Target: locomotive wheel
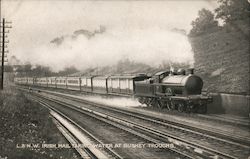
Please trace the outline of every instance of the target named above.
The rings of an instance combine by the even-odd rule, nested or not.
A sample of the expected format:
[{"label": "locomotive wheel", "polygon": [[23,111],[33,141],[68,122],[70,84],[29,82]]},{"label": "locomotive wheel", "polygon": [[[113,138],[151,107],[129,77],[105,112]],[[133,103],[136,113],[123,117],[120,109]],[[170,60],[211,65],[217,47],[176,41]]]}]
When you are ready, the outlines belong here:
[{"label": "locomotive wheel", "polygon": [[166,105],[168,110],[171,110],[171,103],[168,101],[167,100]]},{"label": "locomotive wheel", "polygon": [[150,103],[151,99],[149,98],[145,98],[145,104],[148,106],[150,106]]},{"label": "locomotive wheel", "polygon": [[149,98],[148,101],[148,105],[152,107],[155,107],[156,100],[153,98]]},{"label": "locomotive wheel", "polygon": [[138,101],[142,104],[146,103],[144,102],[145,100],[144,101],[143,97],[140,97]]},{"label": "locomotive wheel", "polygon": [[144,97],[140,97],[139,100],[140,103],[143,104],[147,104],[148,99]]},{"label": "locomotive wheel", "polygon": [[149,104],[153,107],[159,107],[158,104],[158,103],[157,99],[153,98],[152,97],[151,104]]},{"label": "locomotive wheel", "polygon": [[186,113],[191,113],[192,111],[192,106],[191,105],[187,105],[186,109]]},{"label": "locomotive wheel", "polygon": [[166,107],[166,102],[164,101],[158,100],[158,106],[161,110],[162,109]]},{"label": "locomotive wheel", "polygon": [[186,108],[186,112],[188,113],[192,113],[190,112],[195,113],[197,110],[197,106],[192,103],[187,103]]},{"label": "locomotive wheel", "polygon": [[175,104],[172,100],[170,103],[169,101],[169,107],[170,105],[169,109],[170,108],[169,110],[175,110]]},{"label": "locomotive wheel", "polygon": [[185,107],[184,103],[178,103],[177,107],[178,106],[177,108],[179,112],[184,112],[185,111]]},{"label": "locomotive wheel", "polygon": [[158,107],[161,109],[165,108],[166,104],[166,102],[161,100],[158,100]]}]

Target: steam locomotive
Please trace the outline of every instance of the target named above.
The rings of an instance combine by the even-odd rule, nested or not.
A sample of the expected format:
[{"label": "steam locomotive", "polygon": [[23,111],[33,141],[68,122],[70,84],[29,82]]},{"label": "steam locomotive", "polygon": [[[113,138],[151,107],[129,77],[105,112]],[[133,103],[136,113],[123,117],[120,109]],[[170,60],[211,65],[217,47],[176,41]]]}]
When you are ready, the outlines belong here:
[{"label": "steam locomotive", "polygon": [[159,72],[154,75],[150,77],[144,74],[132,75],[123,75],[101,76],[92,76],[70,77],[42,77],[38,78],[30,77],[16,77],[14,80],[16,84],[21,85],[43,87],[48,87],[52,88],[74,90],[84,92],[113,95],[132,96],[137,97],[139,102],[148,106],[157,107],[161,109],[166,108],[170,110],[177,110],[180,112],[192,112],[205,113],[207,110],[207,104],[212,102],[212,98],[208,95],[203,95],[202,92],[203,82],[201,78],[193,74],[193,69],[191,69],[187,75],[185,70],[174,71],[170,71]]},{"label": "steam locomotive", "polygon": [[193,74],[193,69],[189,69],[187,75],[185,70],[181,69],[177,72],[171,71],[160,72],[156,73],[153,77],[146,80],[135,82],[135,95],[139,100],[140,103],[161,108],[166,108],[170,110],[177,110],[180,112],[184,112],[207,113],[207,104],[212,102],[212,97],[208,94],[206,95],[202,94],[203,81],[200,77]]}]

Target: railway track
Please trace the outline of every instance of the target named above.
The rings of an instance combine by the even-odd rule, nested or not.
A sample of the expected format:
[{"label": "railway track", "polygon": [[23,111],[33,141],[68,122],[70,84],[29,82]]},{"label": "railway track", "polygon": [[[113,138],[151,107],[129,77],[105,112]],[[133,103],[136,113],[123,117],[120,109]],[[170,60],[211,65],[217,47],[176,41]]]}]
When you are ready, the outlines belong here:
[{"label": "railway track", "polygon": [[[249,118],[240,119],[236,119],[232,117],[231,118],[216,114],[205,114],[207,115],[201,114],[189,114],[181,113],[173,111],[166,111],[165,113],[167,114],[181,116],[188,117],[192,117],[192,118],[204,120],[218,122],[223,124],[227,124],[236,125],[234,126],[249,128],[250,126],[250,122]],[[49,88],[37,87],[33,87],[34,90],[42,90],[46,92],[53,91],[53,92],[57,92],[66,94],[75,95],[79,94],[79,91],[75,90],[67,90],[59,88]],[[117,94],[113,94],[116,96],[120,96],[129,98],[129,96],[124,96]],[[85,94],[89,94],[89,92],[82,92]]]},{"label": "railway track", "polygon": [[149,107],[143,108],[148,111],[159,112],[163,112],[167,115],[171,115],[178,116],[186,118],[194,119],[199,120],[211,122],[214,122],[222,124],[230,125],[239,127],[244,128],[249,128],[250,126],[250,118],[248,117],[228,116],[230,115],[226,116],[225,114],[194,114],[182,113],[175,111],[169,111],[164,109],[162,110]]},{"label": "railway track", "polygon": [[[130,112],[126,112],[110,107],[104,107],[97,104],[98,106],[95,105],[96,109],[95,110],[87,108],[83,109],[83,107],[79,107],[75,104],[71,104],[67,103],[66,105],[69,105],[73,108],[81,109],[90,113],[94,113],[94,114],[113,121],[135,128],[143,133],[147,132],[147,134],[153,136],[157,139],[164,139],[164,142],[170,142],[175,143],[175,146],[180,146],[179,152],[184,152],[188,149],[193,152],[185,152],[190,154],[196,152],[196,157],[200,155],[201,158],[206,157],[233,158],[237,158],[246,157],[248,151],[250,146],[241,144],[211,136],[196,132],[197,131],[190,130],[173,125],[157,120],[136,114]],[[220,149],[221,151],[210,148],[205,144],[191,142],[185,139],[187,137],[189,140],[194,139],[203,141],[201,142],[213,143],[217,143],[210,146],[215,146],[216,148],[221,147],[227,147],[224,149]],[[57,101],[51,98],[49,100],[65,105],[62,101]],[[127,117],[133,118],[134,122],[131,122],[131,120],[126,120]],[[85,102],[84,100],[84,104],[92,105],[93,109],[93,103]],[[171,129],[172,133],[169,131],[163,131],[164,128],[168,130]],[[83,103],[83,100],[79,101],[78,99],[75,101]],[[185,138],[175,137],[177,136],[185,136]],[[107,112],[114,112],[112,114]],[[148,123],[145,125],[145,121]],[[98,107],[99,111],[96,110]],[[100,109],[102,110],[100,113]],[[120,117],[123,116],[123,118]]]},{"label": "railway track", "polygon": [[44,101],[40,99],[35,97],[31,97],[31,99],[37,102],[41,105],[49,109],[50,111],[51,116],[53,117],[53,121],[59,130],[68,141],[69,142],[71,147],[76,149],[76,150],[81,157],[85,159],[94,159],[98,158],[103,159],[107,159],[112,158],[121,159],[124,158],[120,156],[111,149],[106,147],[102,150],[101,151],[98,149],[94,147],[93,147],[89,145],[97,144],[104,145],[104,143],[96,138],[90,133],[85,129],[68,117],[67,116]]},{"label": "railway track", "polygon": [[208,120],[217,121],[223,123],[230,123],[238,126],[247,127],[249,128],[250,126],[250,122],[249,118],[243,118],[241,119],[237,118],[237,119],[233,117],[226,116],[214,114],[205,115],[201,114],[197,114],[198,117],[204,119]]},{"label": "railway track", "polygon": [[[122,131],[116,134],[123,134],[124,137],[129,139],[130,140],[137,140],[138,144],[140,142],[144,142],[148,144],[158,143],[162,143],[161,141],[145,135],[130,128],[118,122],[113,121],[105,117],[103,117],[100,113],[97,117],[94,112],[88,111],[84,111],[81,109],[74,107],[72,107],[65,103],[57,101],[53,101],[45,98],[41,99],[36,98],[36,100],[44,105],[45,105],[62,116],[63,116],[72,122],[76,120],[77,119],[71,119],[71,115],[67,114],[71,111],[74,111],[74,116],[77,116],[76,113],[80,114],[82,117],[84,113],[84,115],[93,118],[92,122],[95,121],[95,122],[100,121],[96,124],[100,126],[102,126],[101,125],[108,129],[110,129],[110,125],[113,127],[118,128],[118,131]],[[194,158],[194,157],[188,154],[186,154],[182,152],[178,152],[177,150],[173,149],[168,149],[164,148],[159,152],[153,150],[153,149],[149,150],[149,148],[148,147],[148,151],[152,151],[152,152],[146,152],[150,154],[156,153],[157,154],[161,153],[159,154],[161,155],[156,157],[159,158]],[[124,152],[115,152],[115,151],[111,149],[112,154],[107,158],[131,158],[131,156],[128,156],[124,155]],[[141,157],[140,156],[141,152],[142,154],[142,149],[138,149],[135,153],[139,154],[138,156],[134,156],[132,157],[139,158],[145,158],[145,156]],[[83,129],[81,124],[77,122],[73,122],[76,123],[73,125],[77,125]],[[95,140],[99,140],[100,144],[102,142],[101,146],[106,144],[101,141],[104,139],[97,139]],[[91,157],[94,158],[98,158],[103,159],[103,157]],[[93,136],[94,132],[90,132],[91,136]],[[56,103],[56,104],[60,106],[55,106],[56,105],[50,103]],[[155,158],[156,156],[152,157],[152,156],[149,158]],[[83,118],[88,120],[86,117]],[[124,136],[125,132],[127,134]],[[48,100],[49,102],[50,104],[48,104]],[[49,106],[49,105],[53,105],[53,106]],[[128,149],[124,150],[127,151]],[[87,125],[84,126],[87,127]],[[135,151],[134,148],[133,151]],[[96,123],[91,123],[94,124]]]},{"label": "railway track", "polygon": [[[47,93],[61,97],[67,99],[86,104],[93,105],[101,107],[99,108],[107,109],[118,112],[122,113],[126,113],[130,115],[131,116],[135,115],[139,116],[143,116],[145,118],[152,119],[157,122],[158,121],[160,121],[166,124],[172,125],[176,125],[176,126],[188,129],[193,130],[200,133],[205,134],[212,136],[216,136],[219,138],[225,139],[229,141],[236,142],[244,144],[248,146],[250,145],[250,139],[244,137],[238,136],[234,134],[234,136],[233,137],[231,133],[224,132],[226,131],[222,131],[215,129],[208,129],[201,127],[198,128],[178,122],[174,121],[170,121],[162,119],[155,117],[149,116],[139,113],[133,111],[125,110],[121,108],[114,107],[96,103],[82,99],[72,97],[67,95],[55,93],[56,92],[44,91]],[[207,115],[201,115],[206,117],[200,117],[202,118],[206,118],[206,120],[208,120]]]}]

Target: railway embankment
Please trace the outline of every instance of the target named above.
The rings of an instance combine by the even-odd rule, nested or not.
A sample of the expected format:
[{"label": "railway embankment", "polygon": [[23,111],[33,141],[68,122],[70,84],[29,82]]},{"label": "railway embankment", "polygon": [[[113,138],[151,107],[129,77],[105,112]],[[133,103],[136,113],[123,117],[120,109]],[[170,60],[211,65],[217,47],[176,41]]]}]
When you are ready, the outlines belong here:
[{"label": "railway embankment", "polygon": [[48,144],[62,144],[67,143],[66,139],[62,136],[54,124],[49,116],[49,111],[35,102],[28,100],[22,92],[17,90],[13,88],[8,88],[1,92],[0,93],[0,157],[4,158],[12,159],[17,158],[61,158],[59,159],[68,158],[79,158],[72,149],[48,148],[43,147],[43,145]]},{"label": "railway embankment", "polygon": [[250,111],[249,98],[250,91],[250,87],[249,83],[250,77],[249,73],[250,71],[250,65],[249,61],[250,57],[249,50],[249,24],[247,20],[237,20],[216,29],[212,29],[208,30],[202,34],[197,35],[193,36],[188,36],[191,43],[194,54],[194,61],[195,74],[201,76],[204,82],[204,90],[210,92],[214,92],[213,97],[214,101],[212,105],[209,106],[214,113],[222,113],[238,115],[243,116],[248,116]]},{"label": "railway embankment", "polygon": [[191,36],[189,38],[194,54],[194,63],[195,73],[202,77],[204,84],[204,89],[205,89],[211,92],[236,93],[239,94],[250,94],[249,83],[249,61],[250,57],[249,52],[249,25],[248,21],[242,21],[238,20],[231,25],[226,25],[217,29],[212,29],[208,30],[202,34]]}]

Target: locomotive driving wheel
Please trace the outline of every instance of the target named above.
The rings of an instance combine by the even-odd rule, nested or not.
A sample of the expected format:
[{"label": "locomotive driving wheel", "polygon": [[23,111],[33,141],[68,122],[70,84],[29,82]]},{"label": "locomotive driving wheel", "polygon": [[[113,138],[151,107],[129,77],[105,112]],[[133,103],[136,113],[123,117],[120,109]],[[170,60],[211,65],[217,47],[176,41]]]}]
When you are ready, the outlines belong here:
[{"label": "locomotive driving wheel", "polygon": [[156,98],[152,98],[151,104],[149,104],[153,107],[159,107],[159,104],[157,99]]},{"label": "locomotive driving wheel", "polygon": [[168,110],[171,110],[171,106],[169,105],[172,104],[168,101],[167,100],[166,105]]},{"label": "locomotive driving wheel", "polygon": [[151,107],[155,107],[157,103],[157,100],[154,98],[148,98],[148,100],[147,105]]},{"label": "locomotive driving wheel", "polygon": [[179,112],[184,112],[185,110],[185,104],[182,102],[177,104],[177,108]]},{"label": "locomotive driving wheel", "polygon": [[144,98],[143,97],[139,97],[139,100],[138,101],[142,104],[146,103],[145,102]]},{"label": "locomotive driving wheel", "polygon": [[196,111],[196,107],[193,103],[189,102],[187,102],[186,105],[186,112],[188,113],[192,113],[190,112],[194,113]]},{"label": "locomotive driving wheel", "polygon": [[147,106],[150,106],[150,98],[145,98],[145,101],[144,101]]},{"label": "locomotive driving wheel", "polygon": [[170,110],[175,110],[175,103],[173,101],[169,101],[168,104],[169,111]]}]

